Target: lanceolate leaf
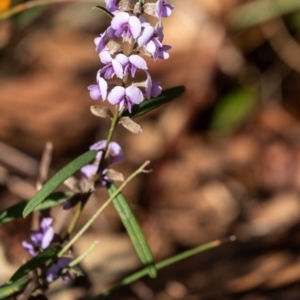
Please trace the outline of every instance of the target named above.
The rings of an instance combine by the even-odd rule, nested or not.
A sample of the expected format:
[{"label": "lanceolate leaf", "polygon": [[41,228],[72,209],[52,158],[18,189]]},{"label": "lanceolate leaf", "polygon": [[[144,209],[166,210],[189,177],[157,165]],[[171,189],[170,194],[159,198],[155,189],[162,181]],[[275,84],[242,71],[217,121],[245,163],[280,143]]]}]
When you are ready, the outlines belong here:
[{"label": "lanceolate leaf", "polygon": [[[156,277],[156,270],[152,253],[150,248],[145,238],[141,228],[127,201],[123,195],[120,192],[117,197],[112,201],[130,237],[134,247],[137,253],[143,264],[147,267],[148,273],[150,277]],[[117,187],[113,184],[108,187],[108,191],[110,195],[117,191]]]},{"label": "lanceolate leaf", "polygon": [[114,17],[114,15],[104,7],[99,5],[95,6],[95,7],[103,11],[109,16],[112,18]]},{"label": "lanceolate leaf", "polygon": [[75,159],[63,168],[50,179],[36,194],[31,200],[29,200],[23,212],[23,216],[25,217],[29,214],[41,203],[50,195],[52,191],[53,191],[68,178],[85,165],[95,158],[97,151],[88,151]]},{"label": "lanceolate leaf", "polygon": [[21,291],[24,287],[26,284],[28,280],[27,278],[22,278],[12,283],[3,285],[4,286],[0,286],[0,299],[11,299],[9,297],[16,293]]},{"label": "lanceolate leaf", "polygon": [[[33,211],[38,211],[43,210],[62,204],[65,200],[67,198],[73,195],[72,194],[71,192],[55,192],[51,194],[44,200],[44,201],[35,207]],[[23,202],[18,203],[2,211],[0,211],[0,224],[1,224],[12,221],[22,216],[23,211],[27,203],[27,201],[23,201]]]},{"label": "lanceolate leaf", "polygon": [[148,100],[144,100],[141,104],[133,106],[131,115],[127,110],[123,115],[121,116],[127,116],[131,118],[134,118],[142,115],[160,106],[173,100],[181,95],[185,90],[184,86],[178,86],[168,89],[164,90],[158,97],[152,98]]},{"label": "lanceolate leaf", "polygon": [[44,251],[30,260],[19,268],[10,279],[10,283],[18,280],[33,271],[39,267],[43,267],[48,260],[52,258],[52,259],[56,258],[57,254],[62,249],[58,247],[56,248],[51,248]]}]

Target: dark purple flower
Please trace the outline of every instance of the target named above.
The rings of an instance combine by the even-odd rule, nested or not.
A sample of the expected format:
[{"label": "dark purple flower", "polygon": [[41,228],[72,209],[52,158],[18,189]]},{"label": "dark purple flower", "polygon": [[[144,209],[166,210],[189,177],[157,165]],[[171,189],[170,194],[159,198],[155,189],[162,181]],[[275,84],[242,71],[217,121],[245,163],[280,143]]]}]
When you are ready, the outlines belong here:
[{"label": "dark purple flower", "polygon": [[165,4],[167,3],[167,0],[158,0],[156,3],[156,15],[159,19],[168,17],[171,15],[173,8],[174,10],[174,5],[169,4]]},{"label": "dark purple flower", "polygon": [[129,14],[125,12],[121,12],[117,14],[114,17],[111,22],[111,26],[115,31],[115,36],[118,37],[123,37],[124,41],[128,41],[132,36],[135,40],[140,34],[141,30],[141,22],[137,17],[129,15]]},{"label": "dark purple flower", "polygon": [[123,107],[126,107],[131,114],[132,105],[136,104],[140,104],[144,99],[143,95],[140,89],[135,86],[132,85],[126,88],[119,86],[114,87],[108,95],[108,100],[111,104],[116,105],[117,105],[118,103],[120,111]]},{"label": "dark purple flower", "polygon": [[[83,174],[87,179],[91,179],[96,174],[98,167],[98,165],[101,159],[103,154],[103,150],[106,144],[106,140],[102,140],[98,142],[89,147],[90,150],[95,150],[99,151],[96,156],[96,158],[94,164],[89,164],[81,168],[81,171]],[[124,160],[124,157],[123,152],[121,147],[118,143],[114,142],[110,142],[110,143],[107,150],[107,155],[105,165],[108,166],[112,164],[120,162]],[[106,175],[107,169],[105,168],[102,172],[102,180],[99,185],[100,187],[104,187],[108,184],[106,183],[112,181],[108,179]]]},{"label": "dark purple flower", "polygon": [[70,272],[66,271],[67,272],[63,272],[64,269],[68,267],[68,266],[72,260],[71,258],[67,257],[60,257],[56,262],[50,265],[46,272],[46,278],[47,282],[51,282],[58,278],[58,277],[62,277],[62,280],[66,283],[72,280],[72,276],[71,276]]},{"label": "dark purple flower", "polygon": [[30,240],[29,242],[25,241],[22,242],[22,246],[31,254],[29,255],[35,256],[37,255],[40,249],[47,249],[53,239],[54,235],[54,230],[51,226],[52,222],[53,222],[52,218],[43,218],[41,221],[39,230],[32,230],[30,236]]}]

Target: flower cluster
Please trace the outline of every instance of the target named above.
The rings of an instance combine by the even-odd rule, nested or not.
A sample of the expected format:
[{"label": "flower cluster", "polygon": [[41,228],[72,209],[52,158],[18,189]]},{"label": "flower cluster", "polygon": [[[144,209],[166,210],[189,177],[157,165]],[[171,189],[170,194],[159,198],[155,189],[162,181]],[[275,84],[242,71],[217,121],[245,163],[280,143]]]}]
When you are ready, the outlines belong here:
[{"label": "flower cluster", "polygon": [[[162,44],[164,36],[161,19],[170,16],[174,5],[166,4],[167,0],[159,0],[155,3],[148,3],[144,4],[144,1],[126,0],[105,0],[106,8],[113,16],[110,25],[105,32],[95,39],[96,49],[99,53],[100,60],[104,65],[98,72],[96,78],[97,83],[89,86],[90,95],[93,100],[97,100],[101,98],[103,101],[107,99],[111,104],[119,106],[119,110],[127,109],[131,113],[132,106],[135,104],[140,104],[145,98],[149,99],[158,96],[162,90],[158,82],[152,81],[151,77],[147,70],[148,68],[145,59],[139,55],[142,54],[152,57],[155,62],[158,59],[165,59],[169,58],[168,51],[172,46]],[[142,82],[134,82],[137,70],[142,70],[145,74],[145,80]],[[144,17],[144,13],[158,18],[158,22],[154,27],[150,25],[149,21]],[[119,85],[113,84],[107,82],[114,77],[118,78],[123,82]],[[124,43],[129,43],[129,52],[125,54],[121,45],[120,40]],[[127,84],[130,77],[131,83]]]},{"label": "flower cluster", "polygon": [[23,248],[28,251],[30,255],[35,256],[42,250],[48,248],[54,237],[54,230],[51,225],[53,221],[52,218],[43,218],[40,223],[40,229],[38,230],[32,230],[30,236],[30,241],[23,241],[22,244]]}]

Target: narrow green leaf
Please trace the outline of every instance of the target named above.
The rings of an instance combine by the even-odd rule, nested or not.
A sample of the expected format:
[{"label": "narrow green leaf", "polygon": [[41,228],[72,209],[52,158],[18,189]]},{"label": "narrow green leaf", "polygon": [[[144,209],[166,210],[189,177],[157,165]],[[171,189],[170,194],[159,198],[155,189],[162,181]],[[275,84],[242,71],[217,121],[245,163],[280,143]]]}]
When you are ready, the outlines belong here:
[{"label": "narrow green leaf", "polygon": [[[127,201],[121,192],[116,198],[112,201],[130,237],[134,247],[138,255],[142,262],[146,267],[148,271],[149,277],[156,277],[156,273],[157,274],[152,253],[150,248],[145,238],[141,228]],[[110,195],[117,191],[117,187],[113,184],[108,186],[108,191]]]},{"label": "narrow green leaf", "polygon": [[158,97],[152,98],[148,100],[144,100],[141,104],[133,106],[131,114],[126,110],[122,116],[127,116],[131,118],[134,118],[142,115],[160,106],[173,100],[178,97],[185,91],[185,87],[183,86],[179,86],[171,88],[170,88],[163,91]]},{"label": "narrow green leaf", "polygon": [[26,278],[22,278],[12,283],[3,285],[4,286],[0,286],[0,299],[10,299],[9,297],[18,292],[22,291],[22,290],[25,286],[27,283],[28,279]]},{"label": "narrow green leaf", "polygon": [[[43,210],[62,204],[65,200],[67,198],[73,195],[72,194],[71,192],[55,192],[51,194],[44,200],[44,201],[35,207],[33,211],[38,211]],[[2,211],[0,211],[0,224],[1,224],[12,221],[22,216],[23,211],[26,205],[27,205],[27,201],[23,201],[21,202],[16,204]]]},{"label": "narrow green leaf", "polygon": [[55,248],[50,248],[44,251],[27,262],[20,267],[14,274],[10,279],[9,281],[12,282],[16,281],[20,279],[31,272],[35,270],[39,267],[43,267],[48,260],[56,258],[58,253],[61,249],[62,248],[59,247]]},{"label": "narrow green leaf", "polygon": [[115,16],[113,14],[104,7],[99,5],[98,5],[94,7],[97,8],[98,8],[106,13],[109,17],[113,18]]},{"label": "narrow green leaf", "polygon": [[87,151],[87,152],[78,157],[63,168],[50,179],[36,194],[31,200],[29,200],[23,212],[23,216],[25,217],[33,211],[36,207],[38,205],[54,190],[68,178],[81,168],[95,158],[97,151]]}]

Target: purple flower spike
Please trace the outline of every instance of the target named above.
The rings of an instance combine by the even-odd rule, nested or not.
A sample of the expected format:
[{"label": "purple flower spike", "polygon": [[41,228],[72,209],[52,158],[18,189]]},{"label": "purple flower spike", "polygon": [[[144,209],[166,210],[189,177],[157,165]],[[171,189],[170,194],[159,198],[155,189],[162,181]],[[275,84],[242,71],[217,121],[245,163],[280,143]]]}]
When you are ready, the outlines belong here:
[{"label": "purple flower spike", "polygon": [[167,0],[158,0],[156,3],[156,15],[159,19],[168,17],[171,15],[173,8],[174,10],[174,5],[169,4],[165,4],[167,3]]},{"label": "purple flower spike", "polygon": [[115,11],[119,9],[118,4],[117,6],[116,0],[105,0],[106,5],[106,9],[111,12],[113,13]]},{"label": "purple flower spike", "polygon": [[108,100],[111,104],[115,105],[119,104],[120,106],[120,110],[124,107],[128,108],[128,110],[131,114],[132,105],[135,104],[140,104],[143,100],[144,98],[142,93],[140,89],[135,86],[131,85],[125,89],[124,87],[117,86],[112,89],[108,96]]},{"label": "purple flower spike", "polygon": [[54,231],[51,225],[53,221],[52,218],[43,218],[41,221],[40,226],[40,230],[32,230],[30,236],[30,242],[24,241],[22,243],[23,248],[28,251],[30,255],[35,256],[37,255],[40,249],[44,249],[48,248],[54,236]]},{"label": "purple flower spike", "polygon": [[72,278],[71,274],[67,271],[67,272],[63,274],[62,272],[64,268],[68,267],[68,266],[72,260],[71,258],[65,257],[61,257],[54,263],[50,265],[46,272],[46,278],[47,282],[51,282],[60,277],[62,277],[62,280],[66,283],[73,279]]},{"label": "purple flower spike", "polygon": [[141,22],[138,18],[134,16],[130,16],[129,14],[125,12],[120,12],[122,13],[119,13],[112,19],[111,26],[115,31],[116,38],[117,37],[123,37],[124,40],[127,41],[132,37],[135,39],[140,35],[141,29]]}]

